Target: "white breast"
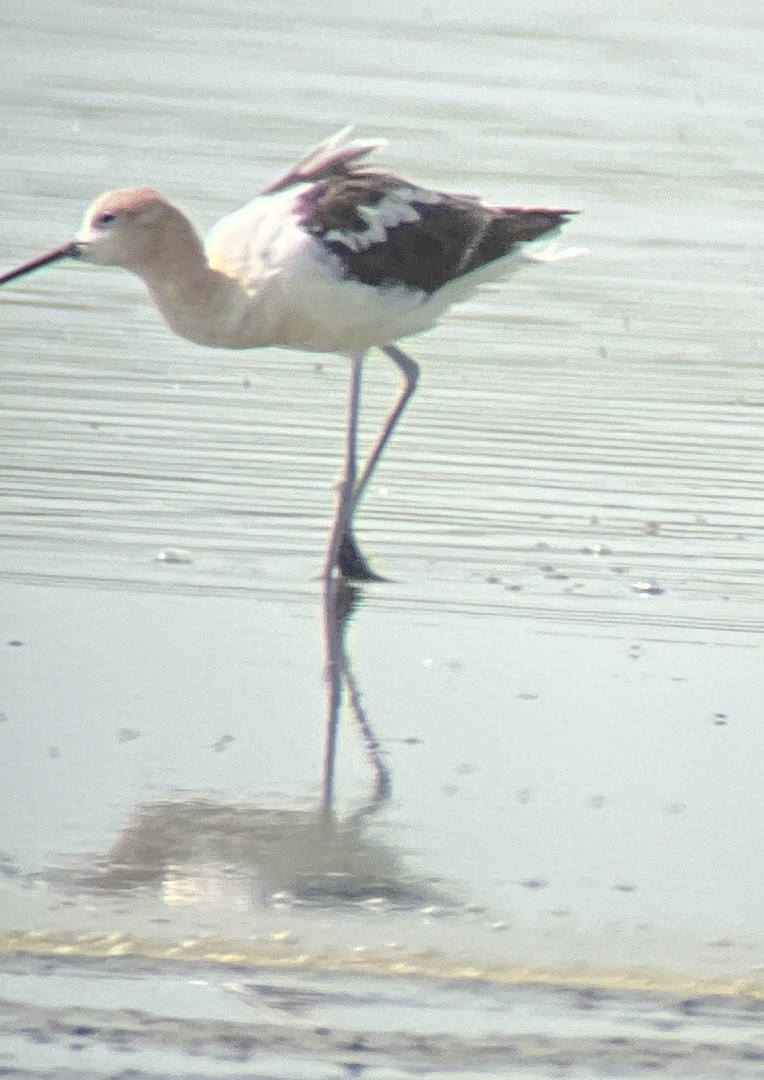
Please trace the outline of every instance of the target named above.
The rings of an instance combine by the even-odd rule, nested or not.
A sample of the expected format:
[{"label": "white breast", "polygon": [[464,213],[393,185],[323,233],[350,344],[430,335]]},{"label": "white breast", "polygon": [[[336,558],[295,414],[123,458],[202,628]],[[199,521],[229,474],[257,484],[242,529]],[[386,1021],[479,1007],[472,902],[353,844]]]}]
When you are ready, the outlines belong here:
[{"label": "white breast", "polygon": [[[219,222],[208,236],[205,247],[209,265],[239,282],[252,300],[240,337],[251,338],[254,344],[269,344],[328,352],[357,353],[424,329],[432,322],[422,307],[426,295],[403,286],[396,288],[370,286],[345,278],[340,260],[300,226],[297,211],[298,199],[310,185],[302,185],[255,200]],[[391,205],[375,218],[377,231],[384,235],[383,217],[391,221],[402,212],[414,212],[406,203],[395,209]]]}]

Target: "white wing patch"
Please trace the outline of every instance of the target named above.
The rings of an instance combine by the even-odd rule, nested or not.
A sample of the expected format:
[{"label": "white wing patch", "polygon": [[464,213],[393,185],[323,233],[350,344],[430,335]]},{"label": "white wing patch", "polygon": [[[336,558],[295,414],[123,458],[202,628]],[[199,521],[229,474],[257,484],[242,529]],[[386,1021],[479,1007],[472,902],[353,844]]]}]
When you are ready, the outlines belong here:
[{"label": "white wing patch", "polygon": [[374,245],[385,241],[389,230],[403,224],[410,224],[421,220],[422,214],[412,203],[435,205],[443,201],[440,195],[418,188],[400,188],[393,190],[374,206],[358,206],[356,211],[366,224],[367,228],[360,230],[349,230],[333,229],[325,233],[322,239],[327,242],[339,243],[352,252],[360,252]]}]

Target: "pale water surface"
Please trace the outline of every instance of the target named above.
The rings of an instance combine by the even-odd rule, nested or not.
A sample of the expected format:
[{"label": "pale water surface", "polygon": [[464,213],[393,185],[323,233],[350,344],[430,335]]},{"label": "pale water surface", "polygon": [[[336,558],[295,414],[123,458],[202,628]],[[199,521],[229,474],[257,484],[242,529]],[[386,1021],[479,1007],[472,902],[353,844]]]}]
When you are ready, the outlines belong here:
[{"label": "pale water surface", "polygon": [[[224,941],[242,963],[379,964],[450,979],[469,970],[491,979],[556,977],[602,987],[628,978],[690,988],[696,976],[755,991],[763,973],[761,829],[764,812],[764,554],[762,334],[762,11],[759,3],[406,3],[168,3],[9,2],[0,9],[2,264],[9,267],[72,236],[84,206],[104,188],[150,183],[185,205],[202,230],[253,195],[309,146],[346,123],[391,141],[382,161],[403,175],[500,201],[580,208],[565,237],[589,255],[489,288],[407,349],[423,363],[423,382],[365,503],[358,534],[389,582],[361,593],[346,640],[361,696],[392,781],[392,798],[382,806],[360,732],[345,711],[337,758],[338,822],[328,837],[319,807],[324,716],[318,572],[341,454],[346,367],[343,359],[279,351],[216,353],[171,337],[132,278],[83,266],[55,267],[7,287],[0,296],[2,497],[0,580],[0,922],[10,963],[34,930],[50,948],[92,931],[147,959],[183,941]],[[375,355],[367,365],[363,432],[370,439],[397,389],[389,361]],[[169,548],[184,561],[156,561]]]}]

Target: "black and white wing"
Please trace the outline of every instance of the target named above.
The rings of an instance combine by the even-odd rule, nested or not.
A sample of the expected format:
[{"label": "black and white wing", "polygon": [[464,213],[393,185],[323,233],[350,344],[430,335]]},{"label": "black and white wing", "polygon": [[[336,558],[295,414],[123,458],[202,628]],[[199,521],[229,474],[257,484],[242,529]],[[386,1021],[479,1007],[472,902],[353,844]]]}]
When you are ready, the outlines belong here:
[{"label": "black and white wing", "polygon": [[309,185],[298,197],[295,210],[300,226],[339,259],[346,277],[374,286],[404,286],[430,293],[455,280],[516,252],[520,246],[556,232],[576,211],[535,208],[487,206],[478,198],[426,189],[391,174],[368,167],[362,159],[386,144],[382,142],[347,143],[351,128],[347,128],[307,153],[290,171],[265,190],[264,195],[277,193],[298,185]]},{"label": "black and white wing", "polygon": [[381,142],[347,143],[349,127],[310,151],[288,173],[263,192],[268,195],[298,185],[311,185],[299,195],[295,209],[301,228],[319,240],[339,260],[347,277],[374,286],[406,286],[431,294],[447,283],[516,252],[520,246],[558,231],[575,211],[535,208],[486,206],[478,198],[425,189],[391,174],[368,167],[362,160],[385,144]]}]

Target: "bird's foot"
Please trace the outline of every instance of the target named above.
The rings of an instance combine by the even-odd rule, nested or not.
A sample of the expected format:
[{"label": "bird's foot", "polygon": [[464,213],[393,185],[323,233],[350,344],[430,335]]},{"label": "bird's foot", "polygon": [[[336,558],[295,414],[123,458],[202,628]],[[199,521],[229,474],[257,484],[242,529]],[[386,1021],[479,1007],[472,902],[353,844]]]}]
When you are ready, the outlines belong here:
[{"label": "bird's foot", "polygon": [[387,580],[374,571],[360,550],[352,533],[346,532],[343,536],[338,552],[336,565],[340,576],[345,580],[360,582],[378,582]]}]

